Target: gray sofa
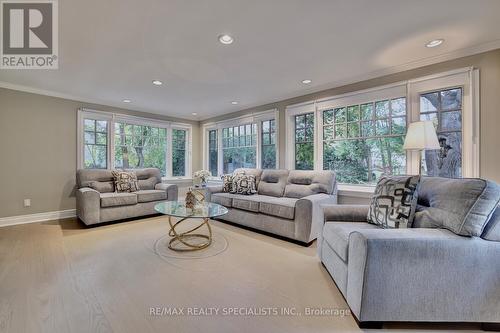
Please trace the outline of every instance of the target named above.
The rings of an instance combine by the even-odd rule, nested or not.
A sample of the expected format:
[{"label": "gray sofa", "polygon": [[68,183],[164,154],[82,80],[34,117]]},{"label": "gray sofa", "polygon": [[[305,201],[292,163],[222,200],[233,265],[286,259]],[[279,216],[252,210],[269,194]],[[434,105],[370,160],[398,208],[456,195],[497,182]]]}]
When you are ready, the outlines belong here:
[{"label": "gray sofa", "polygon": [[77,216],[87,225],[118,220],[128,218],[150,215],[158,213],[154,210],[154,205],[159,202],[169,200],[177,200],[178,194],[178,189],[176,185],[162,183],[160,170],[152,168],[129,170],[135,172],[137,176],[140,190],[132,193],[115,193],[113,178],[111,170],[93,169],[82,169],[77,171],[76,179],[77,183],[76,199],[77,207]]},{"label": "gray sofa", "polygon": [[381,229],[367,222],[368,206],[341,205],[337,206],[324,206],[324,223],[318,236],[318,255],[345,298],[361,327],[380,326],[382,322],[400,321],[411,322],[480,322],[487,326],[500,322],[500,209],[498,205],[500,194],[499,186],[495,183],[479,179],[452,179],[424,177],[420,183],[418,204],[413,229]]},{"label": "gray sofa", "polygon": [[222,186],[209,187],[208,200],[228,208],[229,212],[220,218],[226,221],[257,229],[302,243],[309,244],[317,237],[318,227],[322,222],[322,214],[321,205],[329,203],[334,205],[337,201],[337,189],[335,175],[332,171],[299,171],[277,170],[247,169],[238,169],[234,172],[242,171],[246,174],[256,175],[257,189],[258,193],[253,195],[241,195],[222,192]]}]

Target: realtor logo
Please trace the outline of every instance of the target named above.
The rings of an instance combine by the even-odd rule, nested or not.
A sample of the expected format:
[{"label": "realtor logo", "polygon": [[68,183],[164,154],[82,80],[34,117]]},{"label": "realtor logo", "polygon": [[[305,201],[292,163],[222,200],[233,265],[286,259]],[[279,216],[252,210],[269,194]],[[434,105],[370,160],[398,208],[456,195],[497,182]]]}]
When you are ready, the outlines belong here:
[{"label": "realtor logo", "polygon": [[1,51],[0,49],[1,63],[0,68],[5,69],[58,69],[58,20],[57,1],[51,0],[34,1],[30,2],[15,0],[0,0],[1,12],[0,16],[2,20],[1,29]]}]

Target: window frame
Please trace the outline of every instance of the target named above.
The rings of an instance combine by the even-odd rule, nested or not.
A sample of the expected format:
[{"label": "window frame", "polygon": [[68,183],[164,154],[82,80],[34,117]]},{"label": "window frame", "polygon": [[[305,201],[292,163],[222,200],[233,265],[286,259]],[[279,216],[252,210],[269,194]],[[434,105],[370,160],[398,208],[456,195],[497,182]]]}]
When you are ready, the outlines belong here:
[{"label": "window frame", "polygon": [[[111,170],[115,168],[115,143],[114,136],[116,123],[125,123],[133,125],[149,126],[167,129],[167,135],[166,166],[166,176],[162,179],[192,179],[192,124],[173,122],[153,119],[101,111],[84,108],[80,108],[77,114],[77,168],[81,169],[84,168],[84,158],[83,151],[85,142],[83,138],[84,132],[84,119],[89,119],[104,120],[108,121],[108,147],[107,155],[108,161],[106,170]],[[172,156],[172,129],[179,129],[186,130],[186,158],[185,164],[186,175],[177,177],[172,176],[173,165]]]},{"label": "window frame", "polygon": [[[85,134],[90,131],[85,130],[85,119],[88,119],[94,121],[94,142],[93,146],[106,146],[106,168],[99,168],[97,169],[105,170],[109,168],[110,162],[109,139],[110,135],[111,127],[110,121],[106,119],[88,118],[82,119],[82,130],[81,137],[82,145],[81,149],[82,159],[82,164],[84,167],[85,151],[85,147],[87,144],[85,138]],[[97,132],[97,121],[106,121],[106,133],[102,132]],[[97,135],[98,133],[102,134],[106,134],[106,144],[97,144]]]},{"label": "window frame", "polygon": [[212,180],[218,179],[223,173],[223,155],[222,138],[223,140],[222,130],[225,128],[251,124],[257,124],[256,147],[256,168],[261,168],[262,162],[261,153],[262,155],[262,121],[274,119],[275,123],[276,166],[277,169],[279,166],[279,114],[277,108],[252,114],[216,122],[207,123],[202,126],[202,133],[203,161],[202,165],[204,170],[209,170],[209,131],[213,130],[217,130],[217,149],[218,161],[217,166],[218,174],[212,176]]},{"label": "window frame", "polygon": [[[314,138],[314,170],[318,171],[323,169],[323,111],[349,105],[359,105],[387,99],[406,98],[406,113],[407,129],[411,122],[420,121],[420,94],[455,87],[462,87],[463,91],[462,102],[462,177],[479,177],[479,139],[480,135],[479,122],[479,70],[468,67],[395,83],[312,101],[287,106],[285,111],[286,139],[290,144],[287,148],[285,166],[289,169],[293,169],[295,165],[295,125],[294,120],[297,115],[314,112],[315,129]],[[418,153],[407,151],[407,174],[418,174]],[[339,189],[345,189],[351,193],[356,192],[372,192],[375,185],[340,184]]]},{"label": "window frame", "polygon": [[[408,82],[409,86],[408,90],[409,92],[411,117],[417,122],[420,118],[420,95],[426,93],[444,90],[458,87],[462,88],[462,177],[467,178],[476,178],[480,176],[480,154],[479,101],[479,69],[467,68],[434,75],[425,76]],[[410,172],[413,174],[418,174],[419,170],[418,162],[419,158],[418,152],[409,152],[410,158],[413,162]]]},{"label": "window frame", "polygon": [[[324,168],[324,159],[325,143],[348,140],[358,140],[396,138],[405,137],[406,133],[393,133],[393,127],[394,119],[405,119],[405,129],[408,129],[409,119],[408,102],[404,91],[397,86],[388,88],[390,90],[381,90],[379,97],[370,94],[371,101],[362,96],[351,99],[347,98],[342,100],[338,105],[334,103],[335,107],[326,107],[326,105],[319,109],[321,125],[319,126],[321,130],[318,134],[321,147],[319,149],[322,163],[321,170],[329,170]],[[400,99],[405,99],[405,115],[393,115],[393,102]],[[377,116],[377,103],[383,103],[388,102],[388,114],[383,117]],[[372,117],[366,120],[362,118],[362,105],[372,105]],[[344,109],[345,115],[345,120],[339,123],[335,122],[335,112],[340,109]],[[387,134],[382,134],[377,132],[377,122],[385,121],[387,125]],[[359,118],[356,120],[349,120],[349,107],[357,107]],[[341,138],[336,138],[336,125],[345,125],[345,136]],[[366,136],[363,132],[363,123],[371,123],[373,135]],[[330,124],[325,124],[324,119],[324,112],[333,111],[333,122]],[[358,124],[358,135],[354,137],[350,137],[349,124]],[[333,134],[333,138],[325,140],[324,133],[324,127],[332,127]],[[361,186],[374,186],[370,184],[362,184],[340,183],[344,185]],[[408,161],[408,154],[405,153],[406,157],[406,169],[405,174],[409,172]],[[374,171],[369,168],[367,171]]]},{"label": "window frame", "polygon": [[[261,157],[261,166],[262,168],[264,152],[264,147],[269,147],[274,146],[275,154],[275,163],[274,170],[278,167],[276,158],[277,158],[278,153],[276,149],[278,140],[276,123],[277,123],[276,119],[272,118],[270,119],[264,120],[260,120],[261,129],[259,134],[258,132],[257,135],[260,135],[261,139],[261,143],[260,147],[261,147],[260,153]],[[268,132],[264,132],[263,125],[264,121],[269,123],[269,130]],[[264,143],[264,137],[265,135],[269,137],[269,143],[267,144]],[[273,141],[273,136],[274,138],[274,144]]]}]

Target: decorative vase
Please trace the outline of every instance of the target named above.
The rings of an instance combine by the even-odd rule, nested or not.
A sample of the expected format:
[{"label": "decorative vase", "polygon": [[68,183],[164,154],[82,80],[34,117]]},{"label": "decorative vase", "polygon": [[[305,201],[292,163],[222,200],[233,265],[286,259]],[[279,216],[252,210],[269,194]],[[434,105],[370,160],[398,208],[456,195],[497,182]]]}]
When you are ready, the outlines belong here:
[{"label": "decorative vase", "polygon": [[191,188],[189,188],[186,194],[185,202],[186,208],[191,209],[192,209],[196,206],[197,200],[197,199]]}]

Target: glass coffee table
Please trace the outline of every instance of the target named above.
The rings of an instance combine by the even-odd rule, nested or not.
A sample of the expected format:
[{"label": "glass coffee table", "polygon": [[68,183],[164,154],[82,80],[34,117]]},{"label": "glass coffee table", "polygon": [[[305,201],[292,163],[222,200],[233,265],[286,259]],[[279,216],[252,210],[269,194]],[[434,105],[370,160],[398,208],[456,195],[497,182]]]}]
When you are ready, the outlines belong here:
[{"label": "glass coffee table", "polygon": [[[178,251],[192,251],[204,249],[210,245],[212,241],[212,231],[209,223],[209,219],[227,214],[228,212],[227,208],[214,203],[206,203],[200,204],[192,209],[186,207],[184,201],[167,201],[156,204],[154,208],[156,211],[167,216],[170,227],[169,234],[171,238],[168,246],[171,250]],[[186,231],[179,231],[179,226],[189,219],[202,219],[201,223]],[[208,234],[195,233],[204,226],[206,226]],[[181,218],[174,224],[172,221],[172,217]]]}]

